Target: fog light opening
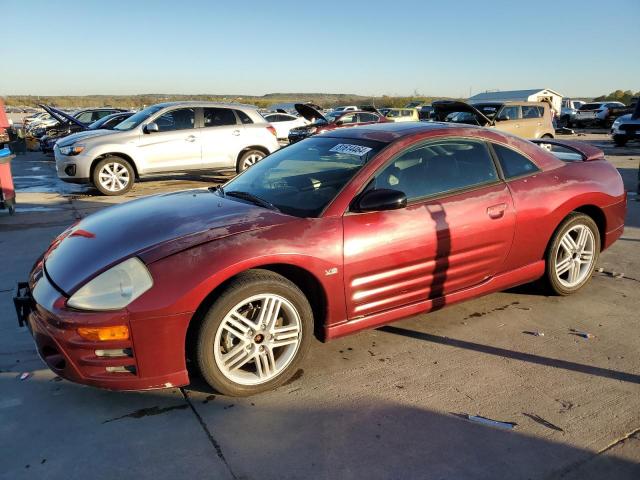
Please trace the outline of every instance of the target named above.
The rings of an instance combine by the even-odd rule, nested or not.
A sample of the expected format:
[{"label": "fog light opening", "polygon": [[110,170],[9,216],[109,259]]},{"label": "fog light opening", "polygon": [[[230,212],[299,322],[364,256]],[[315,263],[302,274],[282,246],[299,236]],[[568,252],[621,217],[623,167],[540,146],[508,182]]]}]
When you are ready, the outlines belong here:
[{"label": "fog light opening", "polygon": [[135,374],[136,372],[136,367],[134,366],[109,366],[104,369],[109,373],[130,373]]},{"label": "fog light opening", "polygon": [[76,165],[74,164],[69,164],[71,165],[67,165],[64,170],[67,176],[75,176],[76,174]]},{"label": "fog light opening", "polygon": [[128,348],[123,349],[99,349],[95,350],[96,357],[132,357],[132,350]]}]

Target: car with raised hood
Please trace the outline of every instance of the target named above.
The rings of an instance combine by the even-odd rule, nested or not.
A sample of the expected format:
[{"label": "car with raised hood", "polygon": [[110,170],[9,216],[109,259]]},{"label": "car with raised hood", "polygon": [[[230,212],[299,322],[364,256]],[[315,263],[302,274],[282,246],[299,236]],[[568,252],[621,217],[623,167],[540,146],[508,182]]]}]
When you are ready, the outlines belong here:
[{"label": "car with raised hood", "polygon": [[640,102],[636,101],[633,113],[627,114],[617,118],[612,124],[611,133],[614,143],[618,146],[625,146],[630,141],[636,141],[640,140]]},{"label": "car with raised hood", "polygon": [[340,111],[332,111],[326,114],[323,114],[309,104],[295,104],[295,108],[298,113],[310,123],[307,125],[290,129],[288,138],[290,143],[294,143],[310,136],[330,131],[338,128],[353,127],[388,122],[389,120],[373,107],[363,107],[367,109]]},{"label": "car with raised hood", "polygon": [[[57,141],[63,138],[67,140],[72,137],[75,140],[92,136],[94,131],[103,130],[113,130],[114,127],[135,113],[134,112],[126,111],[119,111],[115,113],[108,114],[88,125],[81,122],[75,118],[58,110],[57,113],[61,116],[71,125],[76,125],[75,128],[60,129],[57,131],[52,131],[40,138],[40,149],[45,153],[53,153],[54,146]],[[67,134],[74,129],[76,133]]]},{"label": "car with raised hood", "polygon": [[99,130],[80,138],[64,139],[55,143],[54,151],[58,175],[63,181],[75,183],[92,183],[103,195],[121,195],[130,190],[136,179],[152,175],[191,171],[208,171],[233,168],[241,172],[279,148],[275,128],[267,123],[254,106],[209,102],[168,102],[154,105],[138,112],[108,131]]},{"label": "car with raised hood", "polygon": [[431,102],[434,110],[433,116],[439,121],[447,121],[455,123],[463,123],[492,128],[528,139],[553,138],[555,133],[549,106],[547,102],[492,102],[471,104],[461,101],[442,100]]},{"label": "car with raised hood", "polygon": [[627,200],[621,177],[598,148],[579,142],[544,140],[555,148],[554,153],[526,140],[496,130],[434,122],[382,124],[332,130],[281,149],[220,187],[155,195],[100,210],[72,225],[57,237],[38,260],[14,299],[20,322],[28,325],[41,356],[55,374],[76,382],[117,390],[175,387],[189,384],[188,361],[216,391],[230,395],[247,395],[281,386],[297,371],[314,335],[325,341],[543,278],[552,294],[569,295],[588,284],[601,251],[609,247],[623,232]]}]

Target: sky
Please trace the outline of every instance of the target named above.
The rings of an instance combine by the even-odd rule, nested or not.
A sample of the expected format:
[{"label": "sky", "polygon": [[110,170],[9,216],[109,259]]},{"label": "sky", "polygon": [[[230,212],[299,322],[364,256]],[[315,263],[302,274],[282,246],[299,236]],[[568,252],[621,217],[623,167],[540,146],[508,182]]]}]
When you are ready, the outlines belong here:
[{"label": "sky", "polygon": [[618,89],[640,91],[640,0],[620,0],[613,2],[582,0],[529,1],[475,0],[420,1],[300,0],[293,1],[97,0],[0,0],[2,42],[0,48],[0,95],[71,95],[160,93],[181,94],[234,94],[257,95],[279,92],[342,93],[369,95],[425,95],[463,97],[487,90],[551,88],[567,96],[596,96]]}]

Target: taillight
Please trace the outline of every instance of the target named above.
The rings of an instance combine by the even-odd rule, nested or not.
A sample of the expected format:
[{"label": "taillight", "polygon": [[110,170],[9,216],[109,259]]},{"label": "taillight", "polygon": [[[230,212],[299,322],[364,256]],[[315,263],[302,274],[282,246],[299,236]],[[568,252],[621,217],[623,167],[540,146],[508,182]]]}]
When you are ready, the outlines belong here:
[{"label": "taillight", "polygon": [[276,137],[277,137],[277,133],[275,128],[273,126],[269,125],[265,128],[271,133]]}]

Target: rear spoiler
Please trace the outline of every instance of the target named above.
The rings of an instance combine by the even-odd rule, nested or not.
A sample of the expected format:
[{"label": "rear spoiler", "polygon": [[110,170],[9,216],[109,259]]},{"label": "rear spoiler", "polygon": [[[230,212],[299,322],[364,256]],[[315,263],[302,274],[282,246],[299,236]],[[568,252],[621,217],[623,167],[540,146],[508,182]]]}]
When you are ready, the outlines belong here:
[{"label": "rear spoiler", "polygon": [[600,149],[585,142],[569,140],[543,139],[530,140],[540,146],[546,144],[561,147],[572,151],[582,156],[584,161],[589,161],[604,160],[605,158],[604,152]]}]

